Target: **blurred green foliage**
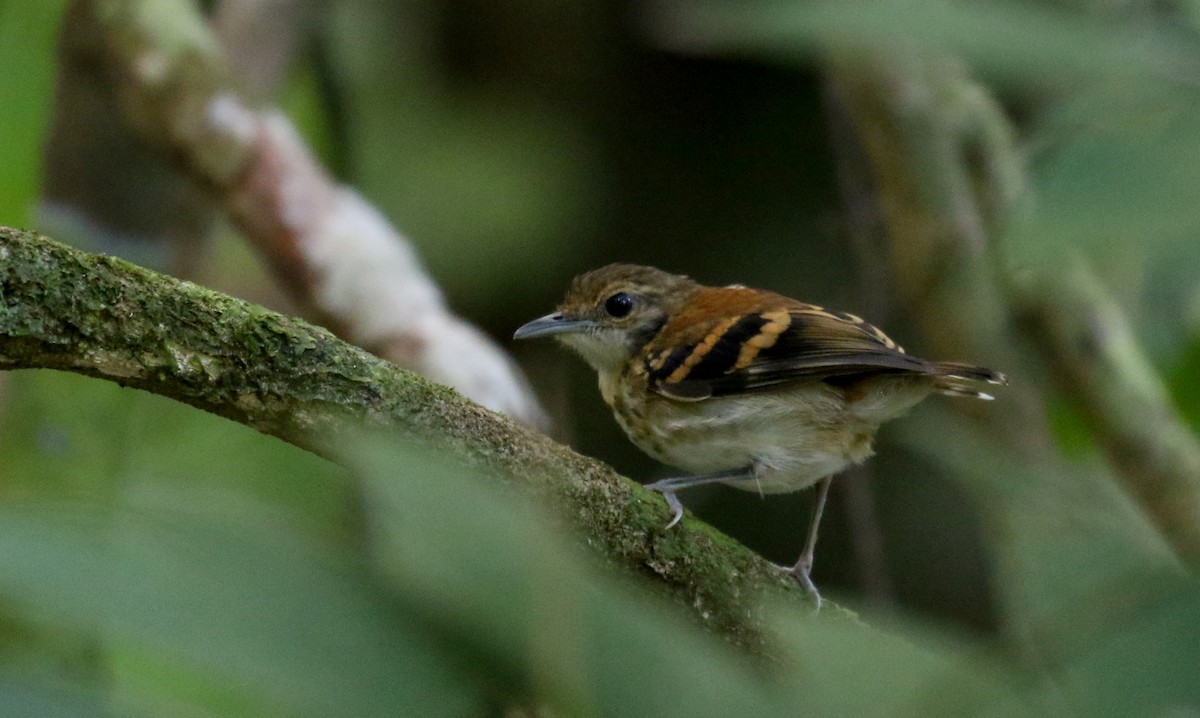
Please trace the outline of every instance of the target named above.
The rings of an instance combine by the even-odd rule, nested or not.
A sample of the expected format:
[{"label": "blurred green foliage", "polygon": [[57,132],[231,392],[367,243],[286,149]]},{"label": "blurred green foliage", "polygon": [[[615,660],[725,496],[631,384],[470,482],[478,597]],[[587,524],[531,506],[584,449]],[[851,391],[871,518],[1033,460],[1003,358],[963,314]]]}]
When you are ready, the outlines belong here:
[{"label": "blurred green foliage", "polygon": [[1,82],[3,110],[0,114],[0,147],[5,148],[0,166],[0,216],[6,225],[29,226],[40,177],[39,164],[41,140],[48,126],[55,64],[53,48],[54,34],[66,2],[62,0],[37,0],[37,2],[0,2],[0,66],[5,69]]},{"label": "blurred green foliage", "polygon": [[[100,432],[92,416],[30,416],[29,427],[62,431],[53,445],[26,443],[26,451],[7,451],[3,470],[40,455],[52,465],[74,459],[73,476],[108,491],[7,496],[0,517],[0,593],[13,620],[33,630],[72,632],[76,643],[27,645],[21,663],[71,665],[98,654],[105,671],[82,682],[96,706],[134,715],[425,715],[480,715],[496,699],[550,706],[568,715],[794,715],[797,706],[815,708],[822,715],[869,715],[911,702],[913,716],[934,705],[982,715],[1022,713],[1021,699],[954,642],[917,646],[854,624],[780,616],[784,651],[795,654],[803,680],[780,667],[758,676],[754,665],[598,563],[499,485],[424,450],[378,439],[345,448],[349,473],[245,429],[155,397],[125,396],[130,432],[103,448],[87,441]],[[851,703],[825,676],[868,664],[894,667],[877,689]],[[80,685],[43,687],[37,674],[18,675],[24,693],[41,687],[55,700],[79,700]],[[67,378],[74,397],[93,400],[112,389],[88,379]],[[56,376],[22,374],[23,390],[53,395]],[[950,679],[959,686],[953,696],[926,696],[930,687]],[[162,462],[163,447],[187,445],[175,462]],[[273,502],[265,498],[280,481],[291,489]],[[352,503],[363,508],[358,521],[346,520]],[[28,699],[20,693],[0,713]],[[343,507],[343,516],[331,516],[330,504]]]},{"label": "blurred green foliage", "polygon": [[[872,469],[893,599],[861,594],[862,572],[836,492],[818,560],[817,579],[842,601],[892,607],[864,613],[876,629],[771,609],[782,662],[765,667],[697,630],[627,577],[616,576],[533,507],[431,451],[373,437],[347,449],[343,470],[237,425],[113,385],[47,372],[20,372],[3,378],[0,424],[0,715],[290,716],[501,715],[507,705],[547,706],[557,715],[1190,715],[1200,710],[1200,588],[1102,464],[1087,426],[1061,397],[1047,397],[1061,460],[1022,459],[933,402],[886,432]],[[740,2],[638,6],[610,1],[350,0],[332,4],[317,53],[300,61],[280,100],[324,158],[409,233],[454,305],[500,336],[551,306],[573,272],[614,260],[651,262],[714,283],[747,282],[870,315],[919,352],[912,322],[888,303],[848,241],[818,68],[824,55],[954,53],[991,85],[1018,123],[1032,187],[997,246],[1004,263],[1053,269],[1064,256],[1086,255],[1120,299],[1184,415],[1200,427],[1200,205],[1191,197],[1200,181],[1200,51],[1191,4],[958,2]],[[64,1],[0,2],[0,223],[30,224],[52,86],[54,32]],[[547,346],[521,356],[576,446],[641,479],[663,471],[628,448],[595,395],[594,378]],[[805,497],[760,498],[719,488],[686,499],[702,515],[777,560],[795,553]],[[205,273],[254,295],[248,252],[217,251]]]}]

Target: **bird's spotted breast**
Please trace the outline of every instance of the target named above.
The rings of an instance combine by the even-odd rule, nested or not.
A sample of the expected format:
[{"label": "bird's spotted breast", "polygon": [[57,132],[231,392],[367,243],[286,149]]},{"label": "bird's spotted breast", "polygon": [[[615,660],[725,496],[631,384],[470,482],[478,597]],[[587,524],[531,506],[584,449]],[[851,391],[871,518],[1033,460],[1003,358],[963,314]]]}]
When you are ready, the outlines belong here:
[{"label": "bird's spotted breast", "polygon": [[618,374],[600,375],[600,385],[602,397],[611,410],[618,424],[634,444],[653,457],[665,462],[667,454],[664,449],[665,436],[657,427],[653,414],[653,408],[647,400],[650,395],[646,390],[645,365],[632,365],[624,377]]}]

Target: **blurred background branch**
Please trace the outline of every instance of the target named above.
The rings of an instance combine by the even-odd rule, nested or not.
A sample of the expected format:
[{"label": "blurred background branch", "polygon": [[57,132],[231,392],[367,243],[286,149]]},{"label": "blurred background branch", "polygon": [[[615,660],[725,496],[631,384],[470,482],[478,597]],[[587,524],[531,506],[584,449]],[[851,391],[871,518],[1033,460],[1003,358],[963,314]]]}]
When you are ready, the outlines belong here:
[{"label": "blurred background branch", "polygon": [[[82,55],[106,70],[82,79],[119,97],[130,124],[149,138],[151,146],[172,156],[185,171],[186,177],[152,182],[179,187],[180,201],[192,206],[192,182],[214,194],[231,220],[269,261],[276,275],[315,320],[353,342],[417,372],[457,388],[485,405],[541,426],[546,420],[522,373],[500,348],[476,329],[448,311],[440,293],[409,246],[380,213],[347,187],[338,186],[315,160],[287,119],[277,113],[254,111],[232,87],[226,55],[199,13],[185,1],[169,8],[135,1],[79,0],[70,5],[63,43],[68,56]],[[273,65],[285,64],[292,37],[281,31],[278,49],[265,52]],[[258,95],[266,92],[280,68],[265,67],[261,78],[246,78]],[[227,29],[237,8],[226,8]],[[193,239],[204,230],[198,227],[186,234]],[[124,135],[124,126],[118,122],[113,130]]]},{"label": "blurred background branch", "polygon": [[[1078,398],[1118,476],[1186,562],[1195,565],[1200,559],[1200,446],[1167,400],[1155,370],[1146,362],[1122,312],[1078,258],[1052,270],[1024,268],[1024,281],[1013,279],[994,248],[1027,191],[1013,129],[984,87],[974,82],[956,61],[912,57],[907,65],[893,55],[886,60],[835,60],[837,83],[874,162],[876,183],[888,218],[892,271],[909,311],[921,321],[925,337],[944,354],[960,346],[1002,357],[1000,366],[1020,366],[1017,318],[1024,317],[1033,341],[1051,361],[1064,395]],[[1050,435],[1035,386],[1028,384],[1007,391],[1004,407],[988,407],[984,413],[997,431],[1017,431],[1010,445],[1048,456]],[[994,345],[1000,337],[1007,350],[1001,355]]]},{"label": "blurred background branch", "polygon": [[[903,310],[919,324],[924,338],[938,356],[992,357],[988,361],[1020,375],[1021,362],[992,248],[1023,189],[1020,154],[1014,143],[1012,130],[984,88],[972,82],[965,68],[953,59],[898,54],[887,57],[835,57],[830,60],[835,102],[845,103],[849,120],[871,161],[865,181],[878,197],[886,227],[882,257],[875,260],[888,268]],[[1048,452],[1050,437],[1036,387],[1018,381],[1006,391],[1002,406],[964,407],[1000,432],[1016,432],[1012,444],[1027,452]]]},{"label": "blurred background branch", "polygon": [[1073,402],[1098,438],[1107,458],[1128,491],[1138,501],[1184,561],[1194,570],[1200,567],[1200,444],[1170,401],[1162,379],[1147,359],[1121,309],[1086,264],[1079,258],[1064,263],[1055,277],[1027,276],[1013,281],[1018,312],[1049,362],[1061,392]]},{"label": "blurred background branch", "polygon": [[[961,346],[1002,358],[999,365],[1015,367],[1017,376],[1029,377],[1030,362],[1021,358],[1022,328],[1054,364],[1063,393],[1079,398],[1113,468],[1149,520],[1184,561],[1195,566],[1196,531],[1200,531],[1200,468],[1194,435],[1181,425],[1166,401],[1153,368],[1145,362],[1120,310],[1082,269],[1023,268],[1024,283],[1014,280],[1000,248],[1008,224],[1030,192],[1014,129],[986,90],[956,60],[893,53],[886,58],[851,56],[833,60],[835,82],[873,162],[875,185],[887,218],[891,271],[905,308],[921,325],[925,339],[945,353]],[[976,494],[999,540],[994,545],[1001,566],[1015,563],[1007,551],[1023,552],[1026,540],[1069,534],[1076,519],[1070,515],[1029,517],[1030,511],[1097,490],[1094,478],[1057,468],[1059,487],[1027,486],[1024,501],[1012,502],[1011,488],[996,484]],[[1055,452],[1039,387],[1019,380],[1005,395],[1003,404],[976,415],[1010,452],[1025,452],[1025,460],[1051,462]],[[1005,631],[1029,664],[1050,673],[1054,662],[1025,618],[1033,609],[1015,612]],[[1023,586],[1028,577],[1000,570],[1005,592],[1014,602],[1036,601]],[[1057,713],[1063,706],[1047,685],[1047,708]]]},{"label": "blurred background branch", "polygon": [[270,102],[277,96],[292,66],[296,63],[304,48],[315,40],[319,26],[328,17],[327,2],[322,0],[220,0],[211,16],[212,33],[219,39],[229,67],[238,69],[230,78],[249,101],[256,104]]}]

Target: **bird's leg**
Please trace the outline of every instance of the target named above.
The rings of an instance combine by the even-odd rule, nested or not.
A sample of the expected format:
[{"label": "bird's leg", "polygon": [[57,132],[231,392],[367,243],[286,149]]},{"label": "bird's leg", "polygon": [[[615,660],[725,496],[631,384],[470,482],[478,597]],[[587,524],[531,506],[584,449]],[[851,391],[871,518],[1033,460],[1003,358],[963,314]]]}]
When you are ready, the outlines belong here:
[{"label": "bird's leg", "polygon": [[723,483],[732,481],[749,480],[756,478],[757,474],[754,466],[746,468],[696,476],[666,478],[644,486],[645,488],[662,493],[672,513],[672,518],[665,528],[671,528],[680,521],[684,513],[684,509],[675,492],[678,490],[713,483]]},{"label": "bird's leg", "polygon": [[812,515],[803,551],[796,563],[789,571],[805,591],[813,597],[818,611],[821,607],[822,601],[820,594],[810,576],[814,560],[815,546],[817,541],[819,525],[831,483],[833,477],[827,477],[816,484],[816,495],[814,501]]}]

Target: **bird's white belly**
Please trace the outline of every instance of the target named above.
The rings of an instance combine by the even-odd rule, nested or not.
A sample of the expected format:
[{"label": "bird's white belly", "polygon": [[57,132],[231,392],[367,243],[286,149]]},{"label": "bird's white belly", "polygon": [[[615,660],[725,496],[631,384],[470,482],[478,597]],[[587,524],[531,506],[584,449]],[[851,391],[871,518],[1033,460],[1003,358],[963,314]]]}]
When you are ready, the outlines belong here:
[{"label": "bird's white belly", "polygon": [[703,406],[661,398],[645,406],[641,421],[622,410],[623,402],[614,403],[614,415],[633,442],[649,455],[692,476],[755,467],[755,479],[729,482],[731,486],[761,493],[780,493],[801,490],[871,455],[871,437],[876,427],[847,417],[845,400],[822,384],[808,384],[777,394],[706,399]]}]

